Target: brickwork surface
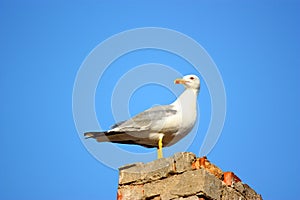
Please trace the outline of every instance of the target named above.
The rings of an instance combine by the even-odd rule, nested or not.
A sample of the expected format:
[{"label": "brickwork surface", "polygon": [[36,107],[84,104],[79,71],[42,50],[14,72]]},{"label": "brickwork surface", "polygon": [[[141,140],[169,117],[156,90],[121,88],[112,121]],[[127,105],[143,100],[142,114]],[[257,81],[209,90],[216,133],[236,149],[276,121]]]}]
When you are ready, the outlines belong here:
[{"label": "brickwork surface", "polygon": [[137,200],[141,199],[146,200],[212,200],[260,200],[263,198],[246,184],[242,183],[240,179],[232,172],[224,172],[215,165],[209,162],[206,157],[198,158],[193,154],[188,152],[176,153],[173,157],[159,159],[145,164],[143,163],[136,163],[124,166],[119,169],[118,200]]}]

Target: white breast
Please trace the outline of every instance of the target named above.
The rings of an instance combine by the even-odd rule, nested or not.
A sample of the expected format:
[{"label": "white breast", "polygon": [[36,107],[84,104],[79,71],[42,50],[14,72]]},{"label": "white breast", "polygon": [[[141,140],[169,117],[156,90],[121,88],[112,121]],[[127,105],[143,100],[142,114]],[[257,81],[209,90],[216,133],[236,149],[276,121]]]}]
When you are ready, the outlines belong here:
[{"label": "white breast", "polygon": [[176,117],[177,123],[181,124],[180,125],[180,128],[171,144],[177,143],[176,142],[178,141],[188,134],[192,129],[195,124],[195,123],[197,116],[197,91],[196,91],[192,89],[186,89],[174,103],[171,104],[175,106],[175,107],[178,112],[177,111]]}]

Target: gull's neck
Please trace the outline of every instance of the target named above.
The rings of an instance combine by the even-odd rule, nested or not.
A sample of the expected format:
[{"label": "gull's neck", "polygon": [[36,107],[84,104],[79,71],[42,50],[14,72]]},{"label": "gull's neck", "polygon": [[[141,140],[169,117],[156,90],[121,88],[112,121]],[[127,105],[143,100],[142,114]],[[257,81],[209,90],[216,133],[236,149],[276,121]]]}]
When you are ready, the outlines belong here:
[{"label": "gull's neck", "polygon": [[199,89],[186,88],[183,92],[179,97],[177,97],[179,98],[170,105],[178,106],[182,107],[182,108],[186,106],[191,107],[196,109],[197,98],[199,91]]}]

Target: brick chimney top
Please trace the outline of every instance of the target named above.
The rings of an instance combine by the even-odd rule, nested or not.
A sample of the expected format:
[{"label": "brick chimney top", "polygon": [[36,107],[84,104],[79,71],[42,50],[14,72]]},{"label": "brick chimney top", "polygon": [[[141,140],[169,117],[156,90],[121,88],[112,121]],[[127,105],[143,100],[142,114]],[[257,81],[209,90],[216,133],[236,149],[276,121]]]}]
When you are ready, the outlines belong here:
[{"label": "brick chimney top", "polygon": [[151,200],[167,200],[171,199],[176,200],[195,200],[260,200],[263,198],[246,184],[245,184],[232,172],[224,172],[215,165],[209,162],[206,157],[198,158],[192,153],[186,152],[180,152],[182,153],[177,153],[172,157],[159,159],[145,164],[143,163],[136,163],[127,165],[119,168],[118,200],[144,199]]}]

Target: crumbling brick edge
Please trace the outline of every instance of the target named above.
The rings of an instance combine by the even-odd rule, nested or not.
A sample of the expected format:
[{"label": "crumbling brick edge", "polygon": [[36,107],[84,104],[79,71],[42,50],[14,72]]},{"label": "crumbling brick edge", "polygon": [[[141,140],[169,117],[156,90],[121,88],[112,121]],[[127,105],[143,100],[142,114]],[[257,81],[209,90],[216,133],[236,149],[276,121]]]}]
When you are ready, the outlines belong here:
[{"label": "crumbling brick edge", "polygon": [[158,200],[164,200],[171,199],[175,200],[180,199],[186,199],[191,200],[195,199],[208,200],[260,200],[263,198],[246,184],[243,183],[240,178],[236,176],[233,172],[224,172],[205,157],[197,158],[193,153],[187,152],[180,152],[171,157],[159,159],[145,164],[143,163],[136,163],[123,166],[119,168],[119,183],[117,195],[117,200],[125,200],[136,199],[149,200],[153,199]]}]

